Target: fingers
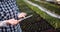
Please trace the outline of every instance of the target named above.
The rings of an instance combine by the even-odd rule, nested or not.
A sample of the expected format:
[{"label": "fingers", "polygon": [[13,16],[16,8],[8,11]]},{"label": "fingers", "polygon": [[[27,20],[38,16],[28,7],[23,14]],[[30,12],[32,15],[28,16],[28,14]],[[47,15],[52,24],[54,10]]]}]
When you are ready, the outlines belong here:
[{"label": "fingers", "polygon": [[13,19],[11,19],[7,21],[7,26],[8,24],[15,25],[19,23],[19,21],[14,19]]},{"label": "fingers", "polygon": [[12,24],[11,22],[11,25],[15,25],[19,23],[18,21],[16,22],[15,20]]},{"label": "fingers", "polygon": [[22,13],[19,14],[18,17],[21,18],[25,17],[27,14],[22,12]]}]

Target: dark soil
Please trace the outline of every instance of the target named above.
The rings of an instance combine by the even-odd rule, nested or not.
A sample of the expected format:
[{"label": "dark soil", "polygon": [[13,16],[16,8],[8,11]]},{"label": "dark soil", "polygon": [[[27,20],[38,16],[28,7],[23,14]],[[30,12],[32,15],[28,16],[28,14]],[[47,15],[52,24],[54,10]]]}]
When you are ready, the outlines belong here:
[{"label": "dark soil", "polygon": [[[53,27],[45,20],[40,17],[39,19],[41,20],[36,22],[37,21],[34,21],[30,22],[29,19],[32,20],[32,17],[28,19],[27,20],[27,22],[23,22],[26,21],[26,20],[25,20],[21,22],[21,25],[23,32],[59,32],[59,30],[55,30],[54,27]],[[35,18],[36,18],[36,17],[35,16]]]}]

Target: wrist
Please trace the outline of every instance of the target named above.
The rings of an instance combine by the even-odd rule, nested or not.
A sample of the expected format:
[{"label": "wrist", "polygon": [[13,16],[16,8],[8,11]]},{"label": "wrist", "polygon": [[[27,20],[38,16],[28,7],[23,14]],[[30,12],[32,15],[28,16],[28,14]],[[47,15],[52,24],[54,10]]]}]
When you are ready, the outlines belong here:
[{"label": "wrist", "polygon": [[9,22],[9,20],[5,20],[5,22]]}]

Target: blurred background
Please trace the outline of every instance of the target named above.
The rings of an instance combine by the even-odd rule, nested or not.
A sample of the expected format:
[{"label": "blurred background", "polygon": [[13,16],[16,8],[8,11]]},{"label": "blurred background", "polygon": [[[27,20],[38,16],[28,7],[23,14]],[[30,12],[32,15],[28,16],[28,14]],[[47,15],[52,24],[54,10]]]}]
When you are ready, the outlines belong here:
[{"label": "blurred background", "polygon": [[[30,18],[24,20],[20,23],[21,24],[21,27],[23,32],[60,32],[60,29],[59,28],[60,28],[60,18],[59,18],[60,16],[59,15],[60,15],[60,0],[17,0],[17,4],[21,12],[26,12],[27,13],[27,15],[31,15],[32,14],[33,16]],[[55,17],[50,15],[49,13],[46,13],[46,11],[47,11],[53,14],[53,15],[55,15],[55,16],[59,16],[59,17]],[[40,9],[39,7],[43,8],[43,9]],[[32,2],[33,4],[31,4]],[[44,10],[43,12],[42,10]],[[38,6],[40,6],[38,7]],[[30,4],[29,3],[30,3]],[[34,4],[34,5],[33,4]],[[35,4],[36,4],[36,5]],[[35,6],[34,6],[35,5]]]}]

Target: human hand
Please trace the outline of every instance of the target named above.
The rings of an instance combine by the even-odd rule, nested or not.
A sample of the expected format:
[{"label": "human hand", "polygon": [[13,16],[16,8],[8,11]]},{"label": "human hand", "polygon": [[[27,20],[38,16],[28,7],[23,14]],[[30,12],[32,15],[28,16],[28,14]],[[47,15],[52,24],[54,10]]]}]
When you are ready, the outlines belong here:
[{"label": "human hand", "polygon": [[25,17],[27,14],[23,12],[19,14],[18,17],[19,18]]},{"label": "human hand", "polygon": [[15,25],[19,23],[19,21],[14,19],[9,19],[11,20],[6,20],[7,24]]}]

